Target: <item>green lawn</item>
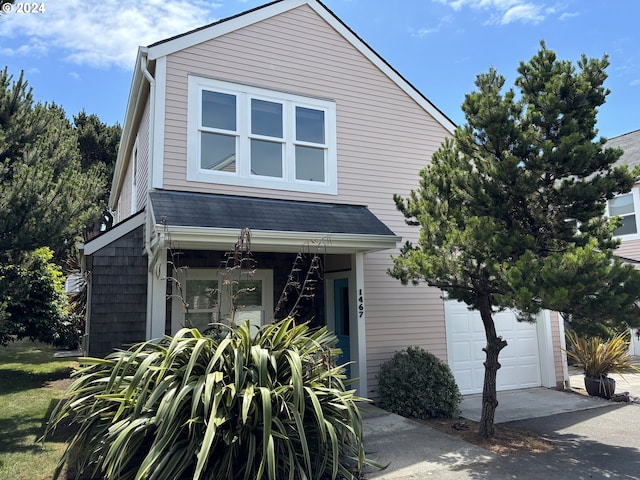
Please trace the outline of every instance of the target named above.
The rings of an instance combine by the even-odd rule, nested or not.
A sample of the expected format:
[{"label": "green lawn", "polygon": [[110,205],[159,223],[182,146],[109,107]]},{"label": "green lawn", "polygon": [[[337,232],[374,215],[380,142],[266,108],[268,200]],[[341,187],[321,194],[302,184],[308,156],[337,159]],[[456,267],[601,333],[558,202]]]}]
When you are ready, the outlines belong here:
[{"label": "green lawn", "polygon": [[25,480],[42,480],[50,478],[65,448],[65,435],[63,431],[45,444],[44,448],[37,441],[43,433],[49,414],[64,392],[71,369],[77,363],[72,359],[58,359],[53,357],[54,351],[53,347],[27,341],[13,342],[7,347],[0,346],[0,479]]}]

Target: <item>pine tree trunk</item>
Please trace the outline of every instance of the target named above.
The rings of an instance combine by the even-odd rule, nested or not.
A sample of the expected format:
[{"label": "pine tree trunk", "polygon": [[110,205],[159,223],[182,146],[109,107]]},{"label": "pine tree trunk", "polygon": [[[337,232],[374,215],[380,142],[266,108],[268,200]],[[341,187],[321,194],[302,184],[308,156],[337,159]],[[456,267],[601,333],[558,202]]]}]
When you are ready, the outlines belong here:
[{"label": "pine tree trunk", "polygon": [[483,387],[482,410],[479,431],[480,435],[484,438],[492,438],[495,432],[494,423],[495,412],[498,405],[496,385],[497,371],[501,366],[498,360],[500,351],[507,346],[507,342],[502,337],[498,337],[496,331],[492,315],[490,298],[488,295],[480,299],[479,308],[485,331],[487,343],[483,350],[486,354],[484,383]]}]

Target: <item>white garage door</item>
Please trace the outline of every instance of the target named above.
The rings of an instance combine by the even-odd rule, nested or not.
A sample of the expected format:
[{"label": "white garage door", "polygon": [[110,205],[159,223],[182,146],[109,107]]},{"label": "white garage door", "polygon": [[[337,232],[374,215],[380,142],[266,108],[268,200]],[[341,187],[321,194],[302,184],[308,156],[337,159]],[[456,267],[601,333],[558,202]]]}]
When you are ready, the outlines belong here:
[{"label": "white garage door", "polygon": [[[445,301],[445,313],[447,325],[447,344],[449,364],[462,394],[481,393],[484,381],[484,367],[485,353],[481,350],[486,344],[484,329],[479,312],[468,310],[467,305],[456,301]],[[506,339],[509,344],[500,352],[499,361],[502,366],[497,372],[497,390],[505,390],[540,386],[541,382],[539,352],[536,325],[517,321],[515,316],[510,310],[493,315],[498,335]]]}]

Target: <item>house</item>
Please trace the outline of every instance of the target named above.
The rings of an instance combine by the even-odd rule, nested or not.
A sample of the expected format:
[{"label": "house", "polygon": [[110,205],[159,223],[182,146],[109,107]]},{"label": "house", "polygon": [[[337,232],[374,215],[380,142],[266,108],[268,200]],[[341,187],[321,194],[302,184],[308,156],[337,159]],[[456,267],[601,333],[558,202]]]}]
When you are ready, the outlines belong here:
[{"label": "house", "polygon": [[[417,186],[418,174],[444,139],[455,130],[451,121],[318,0],[281,0],[139,49],[109,203],[114,215],[114,227],[84,244],[85,268],[91,273],[87,346],[89,355],[101,356],[124,344],[173,333],[187,321],[202,326],[217,314],[207,295],[221,286],[219,266],[245,226],[250,228],[257,271],[251,280],[252,295],[239,315],[257,325],[269,322],[292,265],[302,247],[320,241],[323,265],[309,319],[337,332],[360,394],[375,398],[378,367],[398,350],[417,344],[449,362],[464,394],[480,392],[483,383],[484,335],[479,317],[461,305],[443,301],[441,291],[425,286],[403,286],[385,273],[401,241],[416,238],[417,230],[406,225],[391,196],[406,195]],[[512,313],[498,314],[497,326],[510,343],[500,356],[499,389],[562,385],[565,379],[560,348],[563,327],[551,315],[542,316],[537,325],[517,323]],[[176,251],[185,270],[174,270]],[[182,292],[176,292],[174,277],[179,277]],[[217,305],[230,302],[222,293]],[[190,306],[187,312],[180,297]]]},{"label": "house", "polygon": [[[622,242],[615,252],[619,257],[636,265],[640,269],[640,219],[638,213],[640,209],[640,183],[637,183],[629,193],[617,196],[608,202],[607,209],[607,214],[611,216],[621,216],[622,225],[613,233]],[[620,148],[624,151],[617,163],[621,165],[627,165],[631,168],[637,167],[640,163],[640,129],[607,140],[606,146]],[[631,338],[630,352],[635,355],[640,355],[640,338],[638,334],[638,329],[633,329]]]}]

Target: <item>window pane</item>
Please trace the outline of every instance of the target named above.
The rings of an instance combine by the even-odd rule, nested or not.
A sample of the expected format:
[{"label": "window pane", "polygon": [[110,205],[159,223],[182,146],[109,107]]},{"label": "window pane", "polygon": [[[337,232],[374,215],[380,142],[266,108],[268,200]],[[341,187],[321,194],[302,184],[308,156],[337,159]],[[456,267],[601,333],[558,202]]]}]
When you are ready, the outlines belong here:
[{"label": "window pane", "polygon": [[202,91],[202,125],[206,127],[216,128],[234,131],[236,130],[236,96],[217,92],[206,91]]},{"label": "window pane", "polygon": [[634,213],[633,196],[632,194],[626,194],[614,198],[609,201],[609,212],[610,216],[617,216],[627,214]]},{"label": "window pane", "polygon": [[257,175],[282,178],[282,145],[281,143],[258,140],[251,140],[251,174]]},{"label": "window pane", "polygon": [[324,170],[324,149],[300,146],[296,146],[296,179],[321,182],[325,182]]},{"label": "window pane", "polygon": [[296,107],[296,140],[301,141],[323,144],[325,143],[325,134],[324,111],[311,109],[300,107]]},{"label": "window pane", "polygon": [[202,331],[207,329],[210,325],[216,321],[212,312],[208,312],[194,313],[190,312],[185,314],[185,327],[190,328],[197,328]]},{"label": "window pane", "polygon": [[262,280],[245,280],[238,283],[238,306],[247,308],[251,307],[262,306]]},{"label": "window pane", "polygon": [[636,219],[635,215],[628,215],[620,218],[622,223],[623,224],[614,231],[614,236],[633,234],[637,233]]},{"label": "window pane", "polygon": [[205,169],[232,172],[236,171],[236,136],[218,134],[203,132],[201,135],[201,168]]},{"label": "window pane", "polygon": [[282,104],[255,99],[251,99],[251,133],[254,134],[282,138],[283,134],[283,121]]},{"label": "window pane", "polygon": [[188,280],[186,283],[184,295],[184,299],[190,310],[195,310],[212,309],[217,302],[218,294],[217,292],[218,284],[217,280],[213,279],[208,279],[204,280]]}]

